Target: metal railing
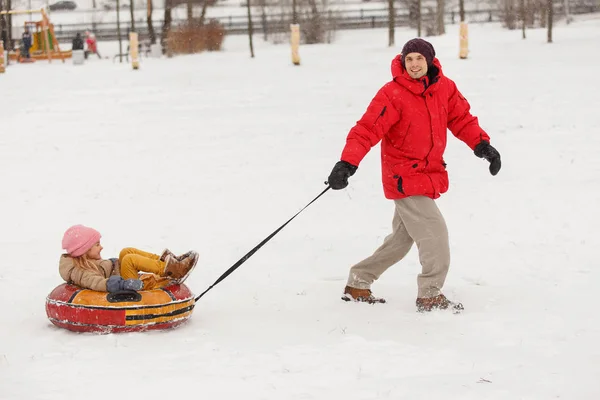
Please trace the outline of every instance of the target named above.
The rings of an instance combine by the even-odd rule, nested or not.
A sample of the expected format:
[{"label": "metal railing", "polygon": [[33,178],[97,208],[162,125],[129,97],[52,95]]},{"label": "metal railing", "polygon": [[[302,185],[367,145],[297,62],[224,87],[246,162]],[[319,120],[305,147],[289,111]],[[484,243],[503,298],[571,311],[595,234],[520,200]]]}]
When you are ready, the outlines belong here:
[{"label": "metal railing", "polygon": [[[382,28],[388,26],[388,11],[386,7],[374,9],[354,9],[339,11],[328,11],[321,15],[325,28],[332,30],[343,30],[373,28]],[[253,15],[253,26],[255,34],[274,34],[288,32],[292,17],[291,11],[282,13],[271,13],[264,15]],[[55,23],[54,28],[57,40],[62,43],[70,43],[77,33],[92,29],[92,23],[83,23],[65,24]],[[248,34],[247,16],[243,15],[210,18],[220,23],[224,28],[227,34]],[[499,22],[503,20],[504,13],[503,9],[488,9],[465,11],[466,19],[469,23]],[[98,41],[118,39],[117,22],[95,22],[93,28]],[[414,26],[414,17],[405,9],[396,10],[395,26]],[[570,11],[573,15],[600,11],[600,6],[597,4],[572,5]],[[141,42],[147,41],[149,37],[148,27],[145,20],[135,20],[135,29],[139,36]],[[131,24],[125,13],[120,24],[122,40],[127,40]],[[446,24],[458,23],[459,18],[456,10],[445,14]],[[428,25],[433,23],[434,15],[427,13],[422,16],[424,33]],[[163,20],[154,20],[153,25],[157,38],[161,37]],[[557,4],[555,10],[556,19],[564,14],[561,4]],[[308,20],[308,15],[299,14],[299,22],[301,26]],[[13,27],[13,37],[20,37],[19,27]],[[182,20],[175,20],[171,26],[176,26],[187,23]]]}]

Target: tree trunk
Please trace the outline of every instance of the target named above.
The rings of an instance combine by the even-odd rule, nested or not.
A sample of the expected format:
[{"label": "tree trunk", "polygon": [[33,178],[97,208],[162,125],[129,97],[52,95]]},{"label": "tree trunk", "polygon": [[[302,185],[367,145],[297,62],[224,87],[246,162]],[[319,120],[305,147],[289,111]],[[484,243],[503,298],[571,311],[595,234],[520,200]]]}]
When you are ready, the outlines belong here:
[{"label": "tree trunk", "polygon": [[135,23],[134,4],[134,0],[130,0],[130,9],[131,27],[131,31],[134,32],[135,32]]},{"label": "tree trunk", "polygon": [[[191,25],[193,20],[193,5],[190,0],[187,3],[187,17],[188,25],[192,26]],[[205,4],[208,2],[206,1],[203,3]]]},{"label": "tree trunk", "polygon": [[422,11],[421,13],[422,5],[422,0],[417,0],[417,36],[420,37],[422,36]]},{"label": "tree trunk", "polygon": [[548,44],[553,42],[552,38],[553,18],[553,13],[554,15],[553,8],[553,0],[547,0],[547,4],[548,24],[548,35],[547,40]]},{"label": "tree trunk", "polygon": [[[11,51],[14,46],[12,34],[12,14],[9,14],[5,17],[7,17],[6,21],[8,41]],[[12,0],[7,0],[6,2],[7,10],[11,10],[12,8]],[[6,45],[5,43],[5,47],[6,49]]]},{"label": "tree trunk", "polygon": [[199,18],[199,22],[200,26],[203,26],[204,24],[206,14],[209,2],[210,1],[206,0],[203,2],[203,6],[201,10],[201,14]]},{"label": "tree trunk", "polygon": [[445,34],[444,12],[445,6],[445,0],[437,0],[437,8],[436,19],[437,31],[437,35],[441,35]]},{"label": "tree trunk", "polygon": [[168,57],[170,55],[170,51],[168,47],[168,37],[171,26],[172,20],[171,5],[169,0],[165,0],[164,13],[164,18],[161,38],[163,50],[163,52],[166,52]]},{"label": "tree trunk", "polygon": [[268,28],[266,12],[266,4],[265,0],[260,0],[261,14],[261,21],[263,33],[263,40],[266,41],[268,40]]},{"label": "tree trunk", "polygon": [[[527,0],[527,26],[531,28],[535,28],[535,17],[536,9],[539,9],[539,1],[545,1],[543,0]],[[540,11],[542,15],[541,17],[542,21],[542,26],[545,26],[545,6],[542,6]]]},{"label": "tree trunk", "polygon": [[526,39],[526,15],[525,0],[520,0],[520,14],[522,26],[522,39]]},{"label": "tree trunk", "polygon": [[[517,13],[515,9],[514,2],[513,0],[504,0],[504,22],[506,27],[510,30],[516,29],[518,25],[518,18]],[[532,0],[527,0],[530,1]]]},{"label": "tree trunk", "polygon": [[120,23],[120,1],[116,0],[116,5],[117,25],[117,33],[119,45],[119,62],[122,63],[122,53],[123,55],[122,46],[122,41]]},{"label": "tree trunk", "polygon": [[96,29],[96,21],[97,11],[96,13],[97,5],[96,0],[92,0],[93,9],[92,20],[92,29],[95,33]]},{"label": "tree trunk", "polygon": [[153,4],[152,0],[147,0],[147,20],[148,30],[150,38],[150,43],[155,45],[156,41],[156,35],[155,31],[153,27],[153,20],[152,16],[153,12]]},{"label": "tree trunk", "polygon": [[459,8],[460,22],[464,22],[465,20],[465,13],[464,4],[464,0],[459,0]]},{"label": "tree trunk", "polygon": [[389,14],[388,21],[388,46],[390,47],[394,46],[395,42],[395,15],[394,0],[388,0],[388,16]]},{"label": "tree trunk", "polygon": [[[548,15],[547,0],[546,1],[546,3],[542,2],[543,3],[539,3],[540,17],[540,27],[544,28],[548,27],[547,26]],[[532,19],[532,27],[534,23],[534,19]],[[535,11],[531,13],[535,15]]]},{"label": "tree trunk", "polygon": [[251,9],[250,0],[247,0],[247,7],[248,27],[249,43],[251,58],[255,57],[254,53],[253,44],[253,25],[252,20]]},{"label": "tree trunk", "polygon": [[[0,40],[2,40],[5,48],[8,52],[11,50],[10,45],[8,42],[7,29],[7,18],[6,20],[7,15],[0,15]],[[0,0],[0,10],[4,10],[5,9],[3,0]]]},{"label": "tree trunk", "polygon": [[572,18],[570,14],[570,0],[563,0],[563,3],[566,21],[567,24],[571,24],[569,23],[572,22]]}]

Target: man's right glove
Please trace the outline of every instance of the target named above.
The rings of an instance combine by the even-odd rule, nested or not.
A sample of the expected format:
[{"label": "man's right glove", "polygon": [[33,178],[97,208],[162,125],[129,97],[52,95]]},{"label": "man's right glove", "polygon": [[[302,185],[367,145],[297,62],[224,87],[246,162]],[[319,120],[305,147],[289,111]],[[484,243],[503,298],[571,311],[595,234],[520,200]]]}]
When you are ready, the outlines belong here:
[{"label": "man's right glove", "polygon": [[498,173],[501,167],[501,158],[499,152],[487,141],[482,141],[474,148],[474,154],[478,157],[486,159],[490,164],[489,169],[490,173],[494,176]]},{"label": "man's right glove", "polygon": [[328,178],[328,183],[332,189],[336,190],[345,189],[348,185],[348,178],[353,175],[356,171],[358,167],[351,164],[345,161],[340,161],[335,164]]},{"label": "man's right glove", "polygon": [[108,292],[115,292],[124,290],[135,291],[141,290],[143,287],[143,282],[138,279],[126,279],[126,280],[119,276],[113,275],[107,280],[106,285]]}]

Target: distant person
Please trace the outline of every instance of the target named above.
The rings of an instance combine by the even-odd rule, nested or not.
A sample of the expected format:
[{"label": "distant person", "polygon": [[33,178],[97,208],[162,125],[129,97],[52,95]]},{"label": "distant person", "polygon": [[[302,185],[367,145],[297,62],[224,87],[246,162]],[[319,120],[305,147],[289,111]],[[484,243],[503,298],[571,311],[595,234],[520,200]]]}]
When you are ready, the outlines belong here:
[{"label": "distant person", "polygon": [[373,296],[370,286],[390,267],[404,258],[416,242],[422,269],[417,279],[418,290],[416,301],[417,310],[423,312],[439,309],[462,310],[462,305],[448,300],[442,292],[450,264],[450,252],[448,232],[445,220],[435,201],[440,195],[448,190],[449,182],[446,164],[443,157],[446,146],[448,129],[471,149],[475,155],[488,161],[491,175],[496,175],[501,167],[500,153],[490,144],[490,137],[480,126],[477,118],[470,113],[470,106],[453,81],[444,75],[432,44],[418,37],[407,42],[392,62],[392,80],[384,85],[373,98],[363,116],[348,133],[340,161],[336,163],[328,179],[330,187],[335,190],[344,189],[348,184],[348,178],[355,174],[360,163],[373,146],[381,142],[381,162],[383,190],[386,198],[394,201],[395,207],[391,233],[374,253],[351,268],[342,300],[384,304],[385,299]]},{"label": "distant person", "polygon": [[26,27],[24,32],[22,35],[22,49],[23,57],[28,59],[31,58],[30,54],[30,50],[32,46],[32,36],[30,32],[28,27]]},{"label": "distant person", "polygon": [[97,48],[97,41],[95,35],[91,32],[88,31],[86,40],[87,48],[86,56],[89,54],[96,54],[100,60],[102,58]]},{"label": "distant person", "polygon": [[84,43],[83,38],[82,38],[80,33],[77,33],[75,38],[73,39],[72,44],[72,50],[84,50]]}]

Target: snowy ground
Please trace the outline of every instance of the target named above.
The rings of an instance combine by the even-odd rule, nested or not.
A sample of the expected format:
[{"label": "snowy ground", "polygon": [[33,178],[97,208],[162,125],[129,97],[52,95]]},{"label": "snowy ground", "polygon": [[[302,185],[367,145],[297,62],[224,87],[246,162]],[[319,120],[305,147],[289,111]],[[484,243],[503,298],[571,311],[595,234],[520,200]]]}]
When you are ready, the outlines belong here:
[{"label": "snowy ground", "polygon": [[250,59],[245,36],[226,37],[224,52],[164,59],[143,59],[139,72],[127,65],[92,58],[85,66],[45,62],[11,66],[0,78],[1,249],[0,290],[4,306],[0,335],[0,399],[142,398],[243,399],[565,399],[592,400],[600,398],[600,328],[596,301],[600,274],[595,249],[599,248],[600,97],[597,75],[600,17],[555,28],[555,44],[546,44],[544,30],[529,31],[527,40],[494,24],[470,27],[470,59],[459,61],[456,25],[443,37],[431,38],[447,74],[455,80],[503,156],[503,167],[497,177],[460,141],[450,137],[447,155],[452,187],[438,202],[449,224],[453,261],[444,293],[465,304],[466,311],[458,316],[447,313],[417,314],[414,305],[419,267],[416,248],[372,287],[389,301],[384,305],[351,304],[340,301],[349,266],[372,253],[390,230],[393,205],[382,196],[378,147],[365,158],[347,191],[328,192],[234,273],[200,300],[189,323],[174,331],[115,335],[74,334],[50,325],[44,311],[45,296],[61,282],[57,268],[62,233],[70,224],[85,223],[102,231],[105,257],[114,256],[125,245],[160,252],[166,245],[178,253],[197,248],[202,261],[187,283],[199,294],[233,263],[319,193],[342,148],[347,131],[360,116],[377,89],[389,79],[389,62],[413,32],[398,30],[395,48],[388,48],[386,30],[339,32],[335,45],[301,47],[302,67],[291,66],[289,46],[272,46],[257,40],[256,58]]}]

